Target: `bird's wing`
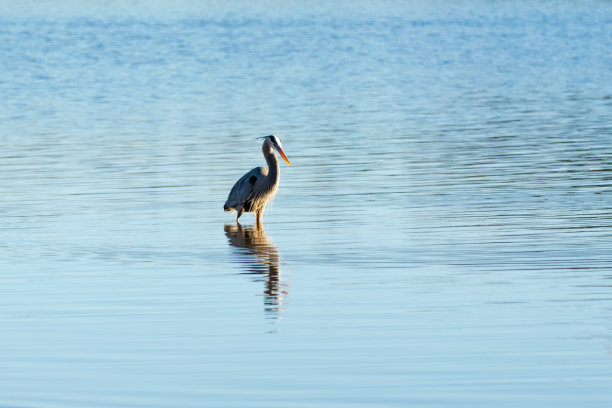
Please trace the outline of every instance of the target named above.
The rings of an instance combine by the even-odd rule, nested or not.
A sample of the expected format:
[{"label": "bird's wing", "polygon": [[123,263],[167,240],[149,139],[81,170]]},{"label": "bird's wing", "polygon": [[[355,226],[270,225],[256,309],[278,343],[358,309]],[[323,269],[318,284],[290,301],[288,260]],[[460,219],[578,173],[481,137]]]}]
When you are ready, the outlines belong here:
[{"label": "bird's wing", "polygon": [[224,208],[227,210],[233,209],[240,210],[247,201],[252,197],[255,190],[255,187],[260,180],[267,175],[268,171],[265,167],[256,167],[241,177],[235,184],[230,192]]}]

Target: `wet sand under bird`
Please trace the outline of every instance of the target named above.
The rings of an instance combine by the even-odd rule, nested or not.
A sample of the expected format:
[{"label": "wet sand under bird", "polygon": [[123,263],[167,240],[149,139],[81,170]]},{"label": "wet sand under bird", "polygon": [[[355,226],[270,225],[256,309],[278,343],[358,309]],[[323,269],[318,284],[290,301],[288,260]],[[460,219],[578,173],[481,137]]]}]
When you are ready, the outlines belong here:
[{"label": "wet sand under bird", "polygon": [[239,224],[239,217],[245,212],[252,212],[256,214],[256,221],[257,225],[261,225],[262,215],[267,204],[277,191],[279,183],[279,163],[275,154],[274,150],[278,151],[287,164],[291,165],[284,152],[282,146],[280,139],[274,135],[270,135],[262,138],[264,141],[262,147],[262,151],[269,168],[261,167],[257,167],[248,172],[239,179],[231,189],[224,207],[225,212],[234,211],[238,212],[236,220]]}]

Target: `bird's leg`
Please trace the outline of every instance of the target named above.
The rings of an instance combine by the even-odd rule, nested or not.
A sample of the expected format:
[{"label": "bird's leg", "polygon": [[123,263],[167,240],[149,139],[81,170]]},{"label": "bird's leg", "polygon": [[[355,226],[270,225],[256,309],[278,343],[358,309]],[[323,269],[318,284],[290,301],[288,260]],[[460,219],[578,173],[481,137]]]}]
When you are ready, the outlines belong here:
[{"label": "bird's leg", "polygon": [[258,227],[261,227],[261,224],[262,212],[261,210],[256,212],[256,223]]},{"label": "bird's leg", "polygon": [[237,214],[236,222],[239,223],[239,219],[240,217],[244,212],[245,211],[243,207],[242,209],[239,210]]}]

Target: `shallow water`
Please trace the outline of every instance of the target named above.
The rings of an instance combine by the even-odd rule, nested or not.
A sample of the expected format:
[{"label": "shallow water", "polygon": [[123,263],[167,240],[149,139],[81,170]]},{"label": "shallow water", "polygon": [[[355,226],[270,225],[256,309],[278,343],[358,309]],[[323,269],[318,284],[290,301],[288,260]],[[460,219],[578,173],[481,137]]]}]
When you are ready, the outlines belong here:
[{"label": "shallow water", "polygon": [[[111,407],[514,406],[608,407],[612,401],[612,126],[611,3],[531,2],[383,3],[267,3],[237,7],[184,1],[177,3],[50,3],[44,8],[0,2],[0,196],[0,407]],[[281,186],[259,229],[249,213],[238,226],[221,208],[233,183],[245,172],[264,163],[257,137],[277,133],[293,166],[281,165]]]}]

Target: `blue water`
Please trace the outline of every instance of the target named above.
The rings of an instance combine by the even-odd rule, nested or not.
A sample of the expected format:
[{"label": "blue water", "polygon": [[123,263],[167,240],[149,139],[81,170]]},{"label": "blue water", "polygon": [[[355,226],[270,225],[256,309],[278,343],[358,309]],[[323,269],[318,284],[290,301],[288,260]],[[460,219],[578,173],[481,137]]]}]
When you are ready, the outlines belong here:
[{"label": "blue water", "polygon": [[[612,402],[612,89],[612,3],[559,1],[355,2],[109,2],[0,2],[0,407],[517,407],[609,407]],[[258,230],[251,214],[244,214],[241,227],[222,208],[232,184],[246,171],[265,163],[256,136],[279,135],[292,166],[281,163],[281,185]]]}]

